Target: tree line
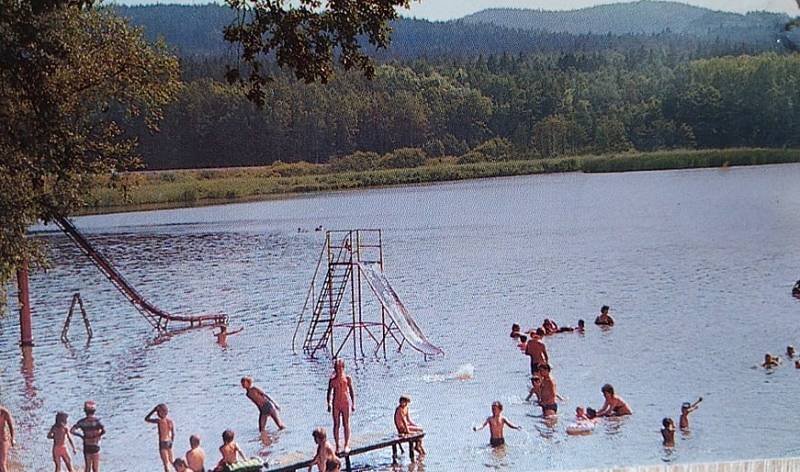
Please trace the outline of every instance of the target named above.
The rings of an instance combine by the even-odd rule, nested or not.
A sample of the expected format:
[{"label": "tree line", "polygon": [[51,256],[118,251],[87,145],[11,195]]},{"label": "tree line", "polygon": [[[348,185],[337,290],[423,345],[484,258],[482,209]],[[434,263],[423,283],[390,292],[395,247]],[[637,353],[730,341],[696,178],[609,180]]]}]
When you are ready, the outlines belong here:
[{"label": "tree line", "polygon": [[452,155],[462,162],[682,148],[791,147],[800,145],[800,55],[771,53],[693,59],[685,50],[639,47],[628,50],[584,53],[493,55],[464,59],[392,61],[380,65],[371,81],[356,73],[339,74],[326,85],[300,83],[289,74],[273,68],[262,109],[251,104],[237,87],[222,80],[225,58],[184,59],[181,64],[185,85],[177,101],[167,108],[158,134],[141,133],[140,150],[149,169],[265,165],[278,161],[338,162],[363,167],[363,161],[389,162],[397,149],[406,154],[394,162]]}]

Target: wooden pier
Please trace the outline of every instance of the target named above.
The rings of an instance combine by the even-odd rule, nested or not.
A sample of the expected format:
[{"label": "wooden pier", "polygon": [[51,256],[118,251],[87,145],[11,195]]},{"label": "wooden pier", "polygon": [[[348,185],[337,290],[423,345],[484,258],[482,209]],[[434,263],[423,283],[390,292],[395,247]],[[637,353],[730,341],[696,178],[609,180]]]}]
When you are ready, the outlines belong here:
[{"label": "wooden pier", "polygon": [[[423,439],[425,435],[423,432],[418,434],[392,437],[376,443],[351,449],[348,453],[341,452],[336,454],[345,461],[342,467],[342,471],[352,472],[351,456],[359,455],[377,450],[392,447],[392,458],[394,463],[399,457],[398,452],[398,448],[402,448],[402,444],[407,444],[411,461],[415,460],[415,453],[414,448],[415,444]],[[307,468],[313,464],[312,460],[305,460],[307,461],[273,467],[265,467],[265,470],[271,472],[292,472],[298,470]]]}]

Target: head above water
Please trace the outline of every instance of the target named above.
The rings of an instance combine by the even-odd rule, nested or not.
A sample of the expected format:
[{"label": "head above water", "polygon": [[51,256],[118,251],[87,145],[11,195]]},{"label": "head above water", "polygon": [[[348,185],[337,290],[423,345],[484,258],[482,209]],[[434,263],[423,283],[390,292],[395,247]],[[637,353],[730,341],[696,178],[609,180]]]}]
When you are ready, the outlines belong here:
[{"label": "head above water", "polygon": [[168,408],[166,404],[162,403],[156,406],[157,414],[161,419],[165,418],[168,414]]},{"label": "head above water", "polygon": [[579,319],[578,322],[578,327],[580,328],[584,328],[585,326],[585,321],[583,319]]},{"label": "head above water", "polygon": [[546,334],[544,330],[545,329],[540,328],[539,327],[536,331],[536,335],[540,337],[546,336],[544,335]]},{"label": "head above water", "polygon": [[521,327],[519,324],[515,323],[513,324],[512,325],[512,333],[515,332],[519,332],[521,331]]},{"label": "head above water", "polygon": [[681,409],[683,413],[684,412],[689,409],[691,408],[691,403],[687,402],[685,402],[681,405]]},{"label": "head above water", "polygon": [[527,336],[523,335],[522,334],[519,338],[520,342],[524,343],[527,342],[528,339]]},{"label": "head above water", "polygon": [[586,409],[586,415],[589,419],[593,419],[597,417],[597,413],[596,410],[590,407]]},{"label": "head above water", "polygon": [[662,426],[667,429],[674,428],[674,421],[670,418],[666,417],[662,419]]},{"label": "head above water", "polygon": [[577,407],[576,408],[576,415],[581,416],[585,415],[585,411],[583,407],[579,406]]},{"label": "head above water", "polygon": [[602,314],[608,314],[610,307],[606,305],[603,305],[600,310]]},{"label": "head above water", "polygon": [[407,395],[401,395],[399,399],[399,404],[402,405],[410,404],[411,402],[411,397]]},{"label": "head above water", "polygon": [[614,387],[610,384],[606,384],[602,386],[601,391],[603,395],[612,396],[612,398],[615,394],[615,392]]}]

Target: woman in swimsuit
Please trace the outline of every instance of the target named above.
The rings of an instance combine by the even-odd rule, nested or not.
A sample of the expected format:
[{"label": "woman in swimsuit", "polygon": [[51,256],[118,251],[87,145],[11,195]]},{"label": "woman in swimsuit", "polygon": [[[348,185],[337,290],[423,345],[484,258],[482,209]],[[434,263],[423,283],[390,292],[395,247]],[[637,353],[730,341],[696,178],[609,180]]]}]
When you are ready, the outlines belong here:
[{"label": "woman in swimsuit", "polygon": [[345,374],[345,364],[343,359],[337,359],[334,364],[334,373],[329,382],[327,393],[328,412],[332,412],[333,418],[333,430],[337,453],[340,450],[339,445],[339,431],[340,421],[344,425],[344,449],[347,453],[349,449],[350,433],[350,414],[355,411],[355,404],[354,391],[351,377]]},{"label": "woman in swimsuit", "polygon": [[67,425],[68,415],[63,412],[58,412],[56,415],[55,423],[51,428],[47,435],[48,439],[52,439],[53,443],[52,454],[55,465],[55,471],[60,472],[61,468],[61,462],[63,461],[68,472],[73,472],[71,457],[67,449],[66,444],[68,441],[72,449],[73,454],[77,452]]},{"label": "woman in swimsuit", "polygon": [[332,445],[327,440],[327,435],[324,428],[318,428],[313,431],[312,436],[317,446],[317,451],[315,456],[312,460],[313,462],[308,469],[310,472],[315,464],[318,468],[319,472],[340,472],[341,462],[337,457]]}]

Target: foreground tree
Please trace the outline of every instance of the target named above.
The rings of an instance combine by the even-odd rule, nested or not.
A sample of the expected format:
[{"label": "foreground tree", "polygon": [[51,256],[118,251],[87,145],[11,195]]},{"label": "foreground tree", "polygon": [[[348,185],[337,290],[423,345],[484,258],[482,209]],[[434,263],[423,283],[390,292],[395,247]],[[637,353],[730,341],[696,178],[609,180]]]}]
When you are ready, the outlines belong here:
[{"label": "foreground tree", "polygon": [[240,56],[247,71],[245,78],[240,67],[230,69],[227,75],[230,82],[240,81],[247,84],[248,97],[261,106],[264,102],[264,86],[270,79],[263,71],[260,61],[268,57],[274,57],[279,66],[293,69],[297,78],[308,83],[317,82],[326,83],[333,74],[337,60],[345,70],[360,69],[371,79],[376,71],[371,60],[361,49],[362,40],[378,48],[386,48],[390,41],[390,28],[388,22],[398,18],[397,8],[408,8],[411,0],[299,0],[292,2],[284,0],[226,0],[230,7],[237,11],[237,21],[225,29],[225,39],[240,46]]},{"label": "foreground tree", "polygon": [[152,46],[145,42],[140,32],[109,12],[100,10],[89,1],[52,0],[48,1],[0,0],[0,189],[0,218],[0,283],[6,282],[25,259],[40,264],[45,261],[41,245],[25,236],[29,226],[70,214],[81,207],[100,177],[137,166],[136,139],[123,131],[124,122],[135,119],[154,129],[164,107],[180,90],[178,61],[160,45]]}]

